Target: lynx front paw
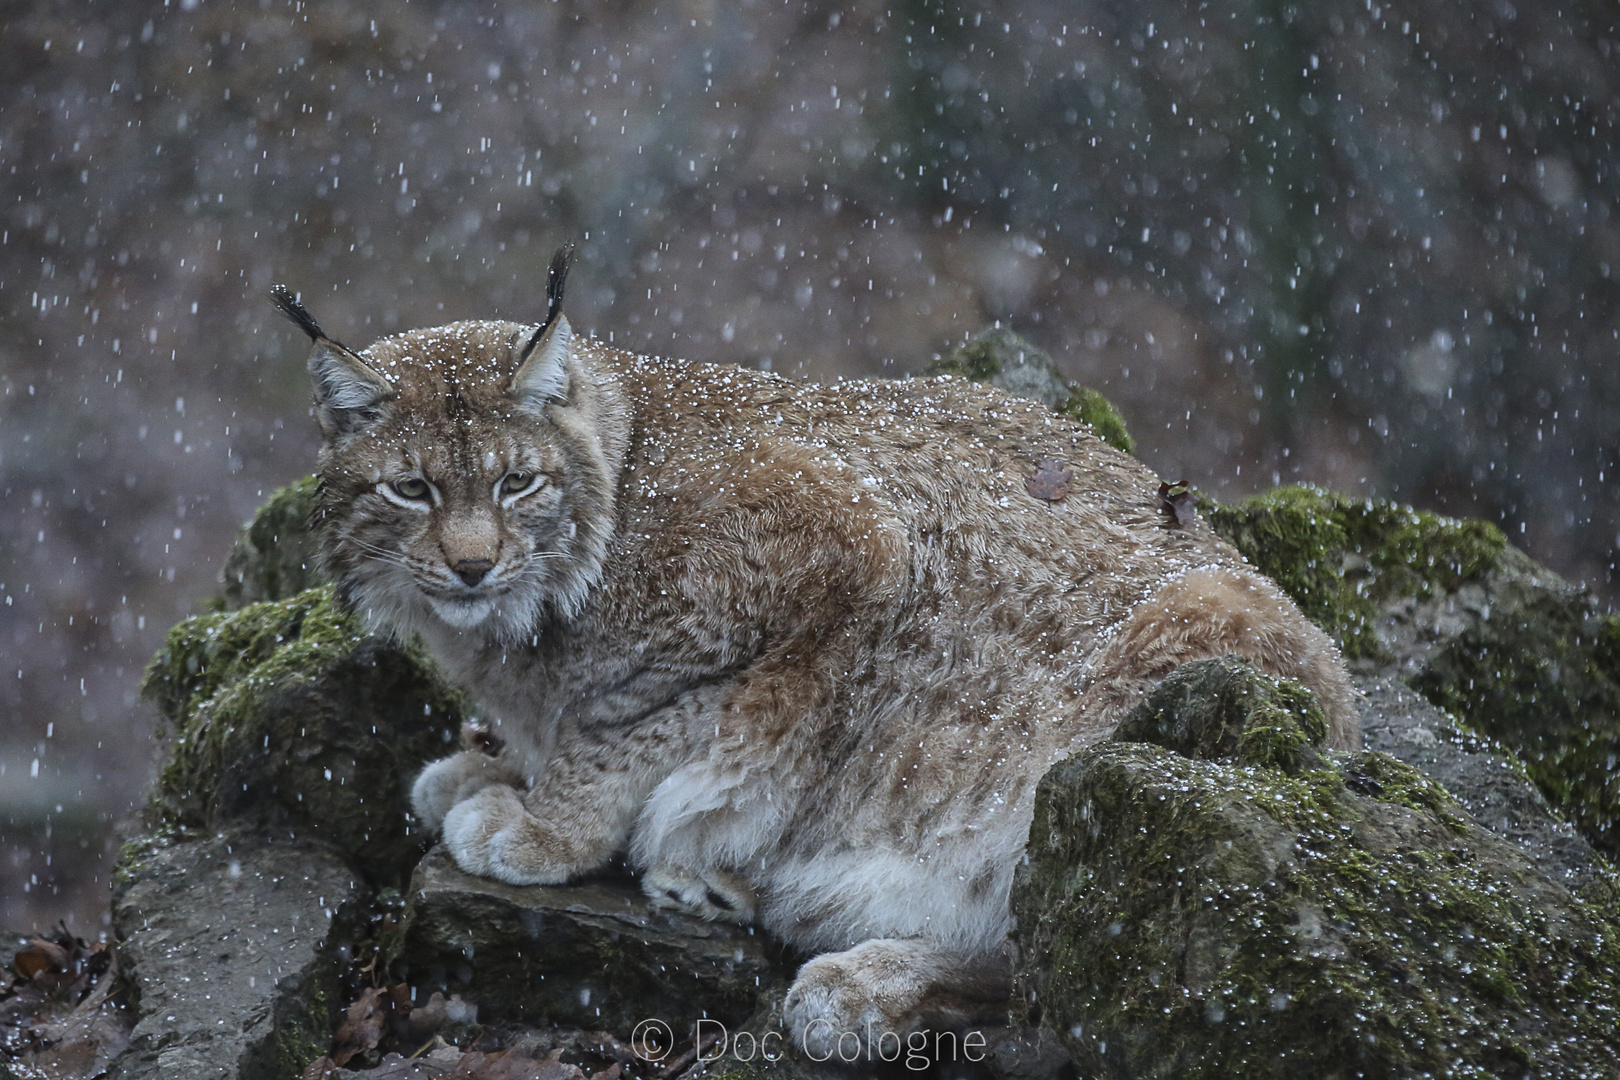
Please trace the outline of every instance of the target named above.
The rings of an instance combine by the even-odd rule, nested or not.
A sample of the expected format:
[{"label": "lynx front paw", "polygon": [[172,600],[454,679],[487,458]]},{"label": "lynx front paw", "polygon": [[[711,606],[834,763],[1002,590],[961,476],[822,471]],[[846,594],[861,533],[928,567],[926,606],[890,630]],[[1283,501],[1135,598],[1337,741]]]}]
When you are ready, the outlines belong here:
[{"label": "lynx front paw", "polygon": [[411,787],[411,807],[416,816],[431,832],[438,832],[451,808],[485,788],[495,785],[503,785],[515,788],[522,786],[522,778],[517,769],[505,759],[492,757],[480,751],[473,750],[456,754],[425,766]]},{"label": "lynx front paw", "polygon": [[457,804],[445,815],[443,823],[444,842],[458,866],[465,872],[518,885],[564,883],[576,870],[568,846],[526,810],[517,791],[509,786],[489,786]]},{"label": "lynx front paw", "polygon": [[711,921],[722,921],[746,924],[752,922],[755,914],[756,896],[751,886],[740,877],[724,871],[710,870],[700,875],[681,867],[666,865],[648,871],[642,878],[642,889],[656,907],[683,911]]}]

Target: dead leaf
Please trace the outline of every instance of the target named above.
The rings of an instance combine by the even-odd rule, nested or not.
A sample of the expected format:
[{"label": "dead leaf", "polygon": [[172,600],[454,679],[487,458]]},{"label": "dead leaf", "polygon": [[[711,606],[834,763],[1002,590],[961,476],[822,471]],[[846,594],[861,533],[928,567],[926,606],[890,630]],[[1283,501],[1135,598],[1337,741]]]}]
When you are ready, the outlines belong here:
[{"label": "dead leaf", "polygon": [[68,974],[70,969],[70,956],[68,950],[56,943],[35,937],[30,943],[15,954],[13,960],[13,967],[20,978],[32,980],[41,974]]},{"label": "dead leaf", "polygon": [[345,1017],[334,1037],[330,1058],[334,1066],[341,1067],[357,1054],[376,1048],[382,1037],[386,1020],[392,1010],[393,1000],[385,988],[373,987],[363,991],[359,999],[346,1010]]},{"label": "dead leaf", "polygon": [[1172,484],[1161,482],[1158,491],[1161,511],[1169,518],[1168,524],[1175,528],[1185,527],[1197,518],[1197,497],[1192,491],[1187,481],[1181,480]]},{"label": "dead leaf", "polygon": [[92,991],[98,979],[109,967],[112,955],[105,943],[92,945],[68,931],[63,923],[51,938],[36,937],[14,955],[12,965],[16,975],[0,993],[0,999],[15,998],[37,1003],[49,996],[77,1004]]},{"label": "dead leaf", "polygon": [[520,1055],[513,1051],[502,1051],[491,1053],[472,1052],[464,1055],[454,1072],[449,1075],[449,1080],[585,1080],[585,1074],[578,1067],[561,1061],[562,1049],[552,1051],[546,1059],[536,1059]]},{"label": "dead leaf", "polygon": [[[92,984],[74,1009],[61,1019],[35,1025],[28,1033],[40,1049],[26,1056],[25,1063],[33,1071],[26,1074],[57,1078],[102,1076],[116,1057],[128,1046],[131,1019],[116,1000],[116,980],[104,971],[108,965],[84,963],[80,966],[100,968],[92,974],[88,971],[77,979]],[[90,961],[98,960],[98,954],[92,954]]]},{"label": "dead leaf", "polygon": [[1032,497],[1046,501],[1060,501],[1068,494],[1071,476],[1065,469],[1062,462],[1048,460],[1039,462],[1033,475],[1025,480],[1025,490]]}]

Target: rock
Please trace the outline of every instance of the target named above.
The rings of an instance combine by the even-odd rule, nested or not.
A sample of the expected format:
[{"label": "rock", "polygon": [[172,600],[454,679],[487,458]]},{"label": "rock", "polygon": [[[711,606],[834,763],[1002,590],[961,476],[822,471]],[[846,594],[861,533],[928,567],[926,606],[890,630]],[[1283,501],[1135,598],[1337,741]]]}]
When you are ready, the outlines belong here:
[{"label": "rock", "polygon": [[463,718],[462,698],[442,682],[422,654],[368,634],[324,586],[282,595],[315,579],[307,523],[316,489],[312,478],[278,491],[242,535],[229,563],[223,610],[176,625],[143,679],[143,693],[158,706],[168,731],[168,751],[146,811],[148,831],[121,854],[114,914],[122,971],[142,1003],[133,1046],[114,1064],[116,1076],[292,1076],[327,1048],[338,1012],[339,941],[372,911],[375,889],[405,884],[425,845],[406,814],[408,784],[421,765],[444,754]]},{"label": "rock", "polygon": [[652,909],[639,888],[627,878],[603,878],[563,887],[518,887],[461,873],[441,847],[424,857],[409,887],[402,971],[424,1000],[434,990],[457,993],[478,1005],[480,1022],[496,1020],[539,1021],[627,1033],[643,1020],[663,1020],[680,1039],[695,1020],[706,1016],[734,1024],[753,1014],[762,996],[784,993],[793,968],[760,932]]},{"label": "rock", "polygon": [[1378,500],[1353,499],[1309,488],[1285,488],[1209,512],[1210,524],[1286,590],[1312,619],[1333,634],[1360,673],[1398,677],[1433,703],[1460,717],[1476,733],[1511,749],[1553,807],[1576,825],[1595,848],[1611,859],[1620,857],[1620,622],[1599,610],[1593,598],[1507,545],[1500,531],[1486,522],[1451,519]]},{"label": "rock", "polygon": [[1506,747],[1457,727],[1453,718],[1402,684],[1389,678],[1360,675],[1352,678],[1363,697],[1361,716],[1365,748],[1390,754],[1440,782],[1478,824],[1522,847],[1539,871],[1579,896],[1603,907],[1620,899],[1615,880],[1589,842],[1552,809],[1530,778],[1524,766]]},{"label": "rock", "polygon": [[317,843],[267,844],[213,838],[165,847],[154,844],[126,852],[114,898],[114,928],[119,938],[119,962],[133,994],[138,1017],[129,1050],[113,1064],[113,1077],[268,1080],[295,1076],[326,1048],[340,1011],[339,986],[343,948],[363,918],[368,890],[341,857]]},{"label": "rock", "polygon": [[309,588],[328,583],[316,560],[317,543],[311,527],[319,492],[317,477],[310,476],[277,490],[241,531],[221,573],[223,607],[234,611],[253,603],[285,599]]},{"label": "rock", "polygon": [[142,692],[157,704],[171,733],[170,748],[150,804],[149,817],[157,831],[269,828],[279,834],[330,842],[376,884],[403,885],[420,855],[424,838],[413,830],[406,813],[408,784],[423,764],[447,753],[463,719],[462,698],[438,678],[426,656],[366,633],[356,618],[341,609],[327,586],[281,600],[189,619],[175,627],[145,676]]},{"label": "rock", "polygon": [[1135,444],[1126,427],[1121,415],[1111,401],[1098,391],[1071,383],[1071,396],[1057,411],[1090,426],[1097,436],[1115,448],[1127,454],[1134,454]]},{"label": "rock", "polygon": [[1290,774],[1323,767],[1324,761],[1317,748],[1326,734],[1326,719],[1309,691],[1295,681],[1275,681],[1245,661],[1233,656],[1186,665],[1176,671],[1122,721],[1113,738],[1122,742],[1153,742],[1184,756],[1210,759],[1231,757],[1244,764],[1278,768]]},{"label": "rock", "polygon": [[1036,400],[1091,427],[1098,437],[1126,453],[1134,453],[1134,444],[1117,409],[1102,394],[1066,380],[1049,354],[1018,334],[998,325],[976,335],[944,357],[938,358],[928,367],[927,374],[952,374],[990,384],[1018,396]]},{"label": "rock", "polygon": [[[1214,747],[1220,757],[1191,757],[1151,742],[1105,741],[1056,766],[1041,782],[1028,853],[1012,892],[1024,998],[1073,1053],[1083,1076],[1109,1077],[1600,1075],[1620,1054],[1620,941],[1613,918],[1545,876],[1519,847],[1477,826],[1439,784],[1382,752],[1340,755],[1292,773],[1256,761],[1243,747],[1276,746],[1278,737],[1230,740],[1188,721],[1168,725],[1134,714],[1126,729],[1137,736],[1172,730],[1166,741],[1192,751]],[[1183,665],[1137,709],[1139,714],[1174,713],[1193,685],[1234,679],[1230,660]],[[1285,682],[1268,695],[1257,671],[1249,683],[1259,725],[1272,730],[1298,691]],[[1313,741],[1304,727],[1288,744]]]}]

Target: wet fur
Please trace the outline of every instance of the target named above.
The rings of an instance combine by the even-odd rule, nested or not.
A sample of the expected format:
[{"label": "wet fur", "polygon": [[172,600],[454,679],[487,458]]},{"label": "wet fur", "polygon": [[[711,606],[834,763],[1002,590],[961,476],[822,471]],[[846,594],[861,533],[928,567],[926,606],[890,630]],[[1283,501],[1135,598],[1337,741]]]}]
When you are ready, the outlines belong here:
[{"label": "wet fur", "polygon": [[[358,355],[319,337],[311,363],[326,442],[321,454],[323,554],[347,601],[382,628],[423,639],[448,674],[478,700],[507,747],[497,762],[473,750],[430,766],[415,783],[414,806],[466,871],[520,884],[569,880],[627,850],[653,901],[716,918],[752,921],[819,957],[806,964],[787,1001],[787,1022],[814,1050],[817,1031],[898,1030],[955,1020],[1004,991],[1009,882],[1027,836],[1036,782],[1050,764],[1107,735],[1145,691],[1180,662],[1234,652],[1312,687],[1328,714],[1332,746],[1358,742],[1351,692],[1334,645],[1200,520],[1178,529],[1158,510],[1158,477],[1047,407],[954,378],[806,385],[767,373],[632,355],[573,335],[562,317],[544,331],[508,323],[461,323],[388,337]],[[381,486],[408,472],[431,478],[444,497],[429,510],[407,508]],[[1071,492],[1058,503],[1030,497],[1024,480],[1049,459],[1073,472]],[[542,491],[503,507],[492,493],[513,470],[545,475]],[[473,587],[454,568],[480,558],[494,567]]]}]

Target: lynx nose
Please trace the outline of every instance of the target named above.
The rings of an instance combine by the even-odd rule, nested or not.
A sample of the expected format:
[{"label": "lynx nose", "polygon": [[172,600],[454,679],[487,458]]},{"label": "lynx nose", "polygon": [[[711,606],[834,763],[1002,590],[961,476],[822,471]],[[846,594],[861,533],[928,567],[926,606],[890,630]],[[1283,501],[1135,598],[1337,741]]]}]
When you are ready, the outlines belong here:
[{"label": "lynx nose", "polygon": [[478,585],[495,565],[492,560],[485,558],[458,560],[452,568],[465,584],[470,587]]}]

